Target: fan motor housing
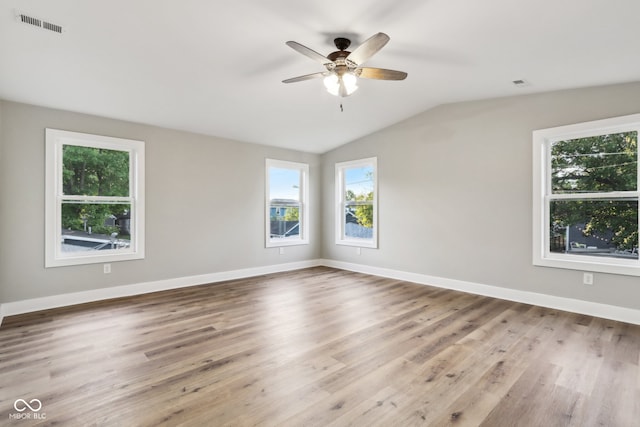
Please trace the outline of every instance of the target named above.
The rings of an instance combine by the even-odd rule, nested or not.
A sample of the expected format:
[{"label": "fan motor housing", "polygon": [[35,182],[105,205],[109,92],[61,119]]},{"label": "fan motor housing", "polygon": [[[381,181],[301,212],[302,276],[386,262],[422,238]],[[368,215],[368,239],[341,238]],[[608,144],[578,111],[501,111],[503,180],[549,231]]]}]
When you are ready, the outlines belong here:
[{"label": "fan motor housing", "polygon": [[335,62],[339,59],[343,59],[347,57],[352,52],[341,50],[340,51],[336,51],[331,53],[327,56],[328,59]]}]

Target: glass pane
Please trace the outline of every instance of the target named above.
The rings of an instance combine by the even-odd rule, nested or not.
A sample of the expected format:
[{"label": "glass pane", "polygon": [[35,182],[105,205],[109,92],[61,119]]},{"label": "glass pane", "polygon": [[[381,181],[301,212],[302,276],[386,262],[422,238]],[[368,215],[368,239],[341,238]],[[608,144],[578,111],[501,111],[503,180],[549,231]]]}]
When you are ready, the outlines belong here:
[{"label": "glass pane", "polygon": [[270,229],[270,239],[300,239],[300,209],[301,191],[300,187],[301,183],[301,170],[293,168],[269,167]]},{"label": "glass pane", "polygon": [[345,218],[344,237],[350,239],[373,239],[373,204],[363,204],[361,205],[349,205],[345,207]]},{"label": "glass pane", "polygon": [[557,200],[550,203],[550,251],[554,252],[605,257],[638,259],[638,200]]},{"label": "glass pane", "polygon": [[270,239],[300,239],[300,206],[294,206],[272,203],[270,206]]},{"label": "glass pane", "polygon": [[289,203],[294,202],[298,203],[300,199],[301,170],[297,169],[270,167],[269,170],[269,197],[272,202],[276,202]]},{"label": "glass pane", "polygon": [[129,153],[125,151],[70,145],[63,145],[63,194],[68,195],[103,196],[110,196],[129,197]]},{"label": "glass pane", "polygon": [[345,187],[345,201],[372,201],[374,197],[374,172],[372,166],[363,166],[365,167],[349,168],[345,169],[344,175]]},{"label": "glass pane", "polygon": [[63,202],[61,208],[62,231],[61,252],[74,252],[104,250],[118,250],[130,248],[131,244],[130,230],[131,224],[131,204],[125,204],[67,203]]},{"label": "glass pane", "polygon": [[552,193],[576,193],[620,191],[635,191],[637,187],[637,132],[624,132],[555,142],[551,147],[552,185]]}]

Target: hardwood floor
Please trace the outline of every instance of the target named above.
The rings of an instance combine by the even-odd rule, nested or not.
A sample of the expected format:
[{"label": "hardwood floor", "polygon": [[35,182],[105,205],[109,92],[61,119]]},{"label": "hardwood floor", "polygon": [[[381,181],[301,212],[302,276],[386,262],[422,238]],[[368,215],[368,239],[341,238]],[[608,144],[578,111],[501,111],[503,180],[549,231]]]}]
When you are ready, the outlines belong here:
[{"label": "hardwood floor", "polygon": [[[637,426],[640,422],[640,326],[322,267],[157,293],[6,318],[0,330],[0,425],[40,425],[347,426]],[[41,411],[33,413],[20,401],[15,409],[16,399],[41,401]],[[16,414],[39,415],[41,419],[16,419]]]}]

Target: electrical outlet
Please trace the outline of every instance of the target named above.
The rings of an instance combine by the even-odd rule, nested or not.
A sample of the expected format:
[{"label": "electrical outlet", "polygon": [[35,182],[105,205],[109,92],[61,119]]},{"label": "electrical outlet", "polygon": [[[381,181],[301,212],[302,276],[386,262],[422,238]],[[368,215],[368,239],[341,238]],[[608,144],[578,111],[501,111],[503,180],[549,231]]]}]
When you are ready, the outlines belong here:
[{"label": "electrical outlet", "polygon": [[109,263],[105,263],[107,264],[103,264],[103,270],[104,274],[110,274],[111,272],[111,264]]},{"label": "electrical outlet", "polygon": [[593,273],[584,273],[583,276],[583,284],[586,285],[593,285]]},{"label": "electrical outlet", "polygon": [[284,247],[280,247],[279,250],[279,254],[282,255],[285,253],[285,249]]},{"label": "electrical outlet", "polygon": [[361,249],[362,248],[358,247],[356,249],[356,255],[359,255],[357,256],[361,255]]}]

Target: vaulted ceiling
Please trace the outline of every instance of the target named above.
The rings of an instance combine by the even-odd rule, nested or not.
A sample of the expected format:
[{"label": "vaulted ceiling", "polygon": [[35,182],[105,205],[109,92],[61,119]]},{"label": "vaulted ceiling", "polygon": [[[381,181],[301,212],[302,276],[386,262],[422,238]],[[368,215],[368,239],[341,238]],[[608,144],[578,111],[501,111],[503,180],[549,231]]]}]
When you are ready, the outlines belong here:
[{"label": "vaulted ceiling", "polygon": [[[82,1],[0,0],[0,95],[2,99],[64,109],[238,140],[321,153],[443,103],[640,80],[640,40],[637,23],[640,12],[639,0],[548,0],[526,1],[502,0],[420,0],[338,1],[250,0],[227,2],[204,0],[138,0]],[[335,50],[333,39],[339,36],[352,39],[352,49],[376,32],[386,32],[392,40],[365,65],[406,71],[409,77],[403,81],[360,80],[357,93],[341,99],[327,93],[319,79],[283,85],[283,79],[324,70],[321,65],[285,46],[285,42],[292,39],[325,55]],[[16,21],[16,11],[62,26],[62,34]],[[515,86],[513,80],[525,80],[525,85]]]}]

